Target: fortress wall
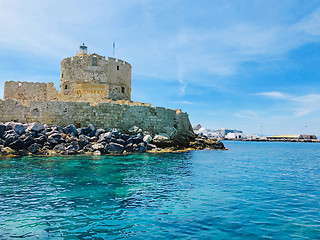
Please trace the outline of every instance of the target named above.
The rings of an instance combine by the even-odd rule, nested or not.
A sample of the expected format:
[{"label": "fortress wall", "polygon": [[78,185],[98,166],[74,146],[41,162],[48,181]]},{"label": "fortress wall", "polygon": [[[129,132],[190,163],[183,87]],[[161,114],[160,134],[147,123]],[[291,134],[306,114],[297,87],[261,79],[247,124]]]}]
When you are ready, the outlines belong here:
[{"label": "fortress wall", "polygon": [[0,102],[0,121],[4,122],[16,120],[23,123],[30,122],[39,122],[45,124],[57,124],[63,126],[70,124],[85,126],[91,123],[98,128],[119,128],[123,130],[127,130],[135,125],[142,129],[154,133],[167,132],[169,129],[176,128],[181,135],[192,130],[192,128],[187,113],[183,113],[179,110],[172,110],[161,107],[139,106],[133,106],[108,103],[101,103],[94,107],[88,103],[82,102],[33,102],[27,107],[12,99]]},{"label": "fortress wall", "polygon": [[104,128],[119,128],[125,130],[127,130],[135,125],[145,130],[155,133],[165,132],[164,127],[174,127],[179,130],[183,131],[187,129],[190,130],[191,125],[187,114],[182,112],[161,107],[135,106],[107,103],[101,103],[96,106],[92,106],[88,103],[82,102],[77,103],[71,102],[32,102],[26,111],[26,121],[31,122],[37,121],[42,123],[55,124],[63,126],[70,124],[86,126],[90,123],[97,127]]},{"label": "fortress wall", "polygon": [[10,81],[6,81],[4,85],[4,99],[10,98],[15,99],[20,101],[24,104],[28,104],[31,101],[46,101],[47,99],[47,84],[45,83],[33,82],[24,82],[16,81],[18,82]]},{"label": "fortress wall", "polygon": [[26,123],[25,113],[26,113],[27,108],[18,101],[17,101],[10,98],[4,101],[2,100],[0,100],[0,121],[3,122],[7,122],[11,121],[18,122]]}]

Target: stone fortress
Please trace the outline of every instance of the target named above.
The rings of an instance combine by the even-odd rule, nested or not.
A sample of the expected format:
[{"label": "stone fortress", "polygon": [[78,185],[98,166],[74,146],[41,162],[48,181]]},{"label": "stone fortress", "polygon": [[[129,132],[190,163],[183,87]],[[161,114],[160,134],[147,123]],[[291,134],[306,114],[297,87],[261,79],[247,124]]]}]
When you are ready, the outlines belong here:
[{"label": "stone fortress", "polygon": [[131,101],[131,65],[121,60],[109,57],[106,61],[105,57],[94,53],[88,54],[87,47],[83,44],[76,56],[66,58],[61,61],[60,86],[60,92],[54,87],[53,83],[23,82],[19,82],[9,81],[4,83],[4,100],[0,100],[0,121],[5,122],[12,121],[25,123],[32,122],[38,122],[46,124],[54,124],[65,126],[72,123],[78,127],[86,126],[90,123],[100,128],[119,128],[126,131],[133,126],[137,126],[143,130],[148,131],[155,134],[160,133],[166,133],[173,139],[177,139],[181,140],[188,139],[193,137],[193,131],[187,113],[184,113],[180,110],[174,110],[161,107],[152,107],[151,104],[135,102]]}]

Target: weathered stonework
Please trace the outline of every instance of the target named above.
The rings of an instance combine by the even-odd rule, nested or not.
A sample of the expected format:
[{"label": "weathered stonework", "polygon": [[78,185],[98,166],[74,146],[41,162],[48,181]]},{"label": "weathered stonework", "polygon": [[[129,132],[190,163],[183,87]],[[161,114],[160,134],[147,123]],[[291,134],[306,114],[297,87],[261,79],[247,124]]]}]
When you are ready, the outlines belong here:
[{"label": "weathered stonework", "polygon": [[23,106],[20,102],[12,99],[8,99],[4,101],[0,100],[0,114],[2,122],[14,121],[23,123],[32,122],[37,122],[49,124],[55,124],[65,126],[69,124],[73,124],[80,127],[86,126],[91,123],[98,128],[118,128],[126,131],[133,126],[138,126],[142,129],[155,134],[164,132],[174,137],[172,132],[176,131],[176,135],[183,135],[192,133],[192,128],[187,113],[184,113],[179,110],[174,110],[161,107],[139,106],[131,106],[123,104],[104,103],[100,103],[96,106],[90,105],[89,103],[81,102],[36,101],[31,102],[29,106]]},{"label": "weathered stonework", "polygon": [[103,56],[95,54],[89,55],[79,55],[72,58],[66,58],[61,61],[60,90],[63,95],[71,95],[75,94],[79,96],[92,93],[95,94],[99,94],[103,97],[113,99],[120,99],[131,100],[131,66],[129,63],[109,57],[107,61]]},{"label": "weathered stonework", "polygon": [[160,133],[167,133],[172,138],[180,139],[192,137],[193,131],[187,113],[184,113],[179,110],[173,110],[160,107],[151,107],[151,104],[134,102],[130,101],[131,97],[131,64],[110,57],[106,61],[104,57],[95,54],[87,55],[86,46],[82,45],[79,54],[72,58],[66,58],[61,61],[60,92],[55,89],[52,83],[16,82],[10,81],[5,83],[4,100],[0,100],[0,121],[4,122],[13,121],[24,123],[31,122],[38,122],[48,124],[57,124],[63,126],[70,124],[78,126],[86,126],[90,123],[99,128],[119,128],[126,131],[133,126],[138,126],[145,131],[148,131],[155,134]]}]

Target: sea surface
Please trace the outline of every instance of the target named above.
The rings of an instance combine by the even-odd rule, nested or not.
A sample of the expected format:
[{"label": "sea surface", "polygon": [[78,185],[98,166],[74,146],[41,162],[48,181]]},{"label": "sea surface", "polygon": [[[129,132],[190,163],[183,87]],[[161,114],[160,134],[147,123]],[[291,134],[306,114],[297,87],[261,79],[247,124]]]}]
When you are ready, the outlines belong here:
[{"label": "sea surface", "polygon": [[320,239],[320,145],[313,143],[224,142],[229,151],[194,151],[186,153],[140,154],[125,156],[100,156],[36,157],[10,158],[0,160],[0,239],[190,239]]}]

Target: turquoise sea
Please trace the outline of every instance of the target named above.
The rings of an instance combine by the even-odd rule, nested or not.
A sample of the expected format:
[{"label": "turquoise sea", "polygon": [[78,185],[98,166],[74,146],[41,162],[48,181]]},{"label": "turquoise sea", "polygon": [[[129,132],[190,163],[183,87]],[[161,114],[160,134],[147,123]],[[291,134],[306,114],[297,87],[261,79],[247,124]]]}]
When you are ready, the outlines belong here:
[{"label": "turquoise sea", "polygon": [[0,160],[0,239],[172,239],[320,239],[320,144],[306,143],[223,142],[229,151],[194,151],[186,153],[140,154],[125,156],[111,156],[29,157],[5,159]]}]

